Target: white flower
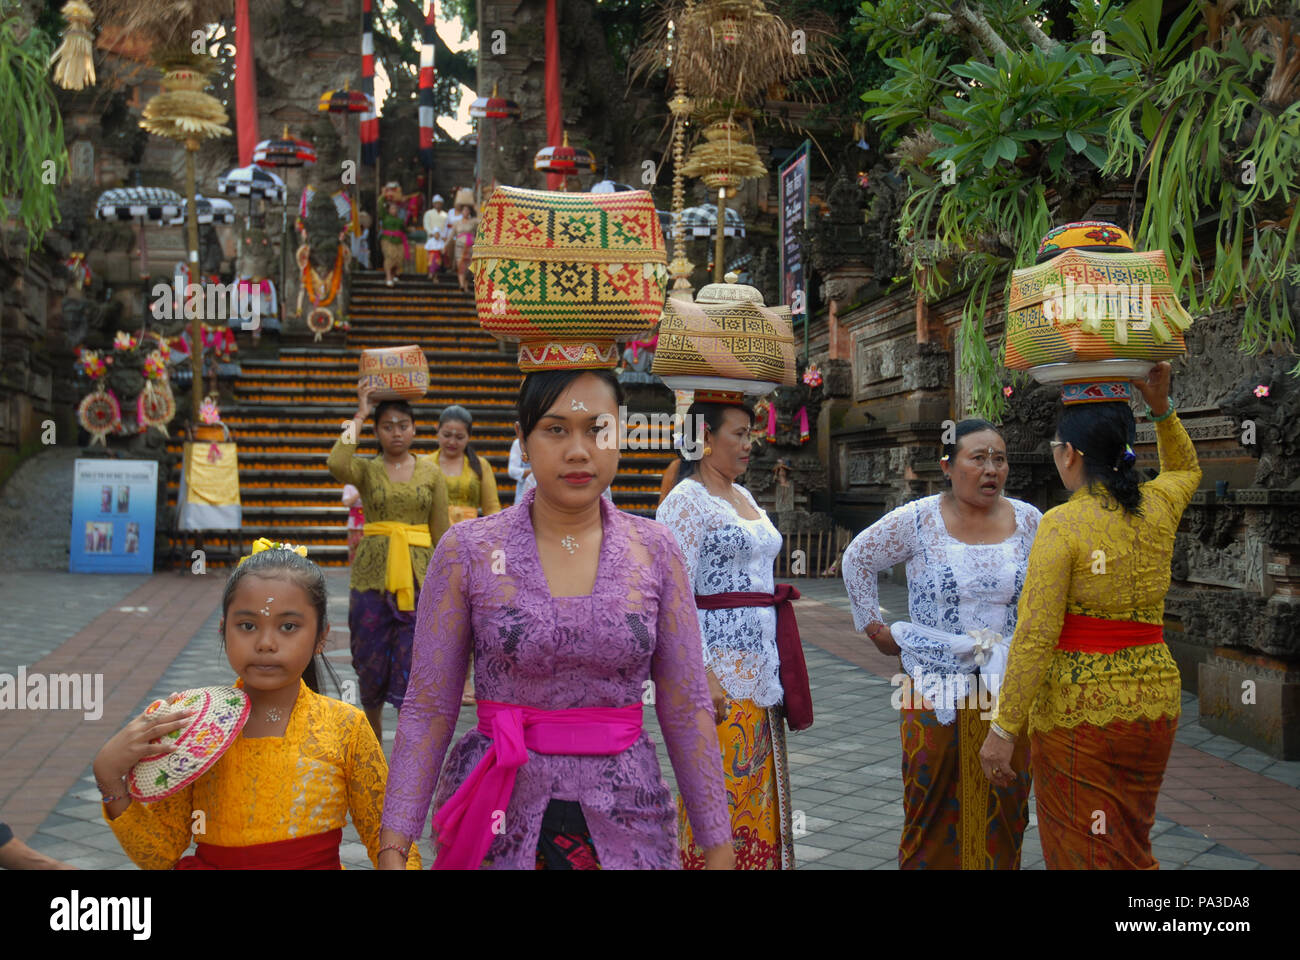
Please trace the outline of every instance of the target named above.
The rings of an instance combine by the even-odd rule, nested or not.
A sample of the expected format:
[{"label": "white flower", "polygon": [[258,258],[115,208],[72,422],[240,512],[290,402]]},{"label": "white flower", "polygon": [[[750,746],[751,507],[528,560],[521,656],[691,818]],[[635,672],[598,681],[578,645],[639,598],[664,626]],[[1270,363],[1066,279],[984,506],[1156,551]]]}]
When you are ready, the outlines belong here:
[{"label": "white flower", "polygon": [[981,628],[977,630],[969,630],[968,634],[974,639],[974,646],[973,651],[975,663],[981,667],[987,662],[994,647],[1003,640],[1001,634],[986,628]]}]

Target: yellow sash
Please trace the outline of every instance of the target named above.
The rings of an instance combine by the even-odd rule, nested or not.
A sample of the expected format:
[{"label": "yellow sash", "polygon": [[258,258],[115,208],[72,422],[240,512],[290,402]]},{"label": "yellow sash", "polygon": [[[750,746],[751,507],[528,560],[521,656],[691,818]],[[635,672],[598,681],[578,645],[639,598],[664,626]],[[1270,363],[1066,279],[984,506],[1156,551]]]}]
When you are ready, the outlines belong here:
[{"label": "yellow sash", "polygon": [[395,521],[378,521],[364,523],[363,536],[388,536],[388,550],[385,588],[395,594],[399,611],[413,611],[415,604],[415,584],[409,549],[413,546],[429,547],[433,544],[427,524],[408,524]]}]

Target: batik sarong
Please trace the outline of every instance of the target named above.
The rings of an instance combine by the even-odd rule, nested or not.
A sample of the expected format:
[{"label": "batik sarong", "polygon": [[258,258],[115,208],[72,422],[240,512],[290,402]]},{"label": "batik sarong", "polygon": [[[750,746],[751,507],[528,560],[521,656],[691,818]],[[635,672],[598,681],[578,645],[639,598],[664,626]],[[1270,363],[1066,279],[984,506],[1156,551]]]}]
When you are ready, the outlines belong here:
[{"label": "batik sarong", "polygon": [[[351,590],[349,610],[350,643],[353,666],[358,676],[361,705],[368,709],[387,702],[397,708],[401,707],[409,677],[416,615],[416,610],[398,611],[395,595],[390,592],[373,590]],[[418,609],[418,587],[416,595]]]},{"label": "batik sarong", "polygon": [[1028,799],[1031,783],[1025,738],[1018,739],[1011,763],[1018,777],[1010,788],[994,788],[983,774],[978,754],[991,725],[978,709],[958,708],[953,724],[941,724],[934,711],[904,699],[900,715],[902,754],[904,824],[898,853],[899,869],[1019,869],[1023,837],[1028,821]]},{"label": "batik sarong", "polygon": [[[728,718],[717,730],[722,752],[737,869],[794,869],[794,856],[788,763],[783,719],[779,708],[761,708],[750,699],[729,700],[730,712]],[[683,869],[704,869],[704,851],[696,845],[686,812],[679,795],[678,802],[679,844]]]},{"label": "batik sarong", "polygon": [[1047,869],[1159,869],[1151,851],[1149,833],[1154,821],[1157,799],[1177,727],[1177,718],[1164,717],[1154,720],[1115,720],[1100,727],[1087,724],[1033,733],[1031,741],[1036,789],[1036,811]]}]

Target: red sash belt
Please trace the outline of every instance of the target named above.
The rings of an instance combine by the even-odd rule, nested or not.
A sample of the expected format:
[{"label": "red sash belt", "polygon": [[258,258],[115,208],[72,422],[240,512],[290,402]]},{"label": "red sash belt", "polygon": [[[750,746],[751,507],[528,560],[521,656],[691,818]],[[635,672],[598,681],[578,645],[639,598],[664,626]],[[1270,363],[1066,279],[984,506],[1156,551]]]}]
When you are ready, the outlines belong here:
[{"label": "red sash belt", "polygon": [[338,870],[342,869],[339,857],[342,829],[336,828],[325,833],[279,841],[235,847],[198,843],[196,853],[182,858],[175,866],[175,870]]},{"label": "red sash belt", "polygon": [[777,619],[776,640],[779,659],[779,673],[784,692],[784,701],[787,725],[794,731],[806,729],[813,724],[813,711],[807,670],[797,625],[791,601],[800,597],[799,591],[790,584],[778,584],[773,594],[741,591],[695,596],[697,608],[703,610],[752,607],[775,607]]},{"label": "red sash belt", "polygon": [[380,231],[381,237],[392,238],[392,242],[397,242],[400,238],[403,248],[403,257],[409,259],[410,253],[408,237],[404,231],[385,229]]},{"label": "red sash belt", "polygon": [[1163,625],[1123,620],[1112,620],[1070,613],[1066,613],[1056,649],[1090,653],[1108,654],[1130,647],[1163,642]]}]

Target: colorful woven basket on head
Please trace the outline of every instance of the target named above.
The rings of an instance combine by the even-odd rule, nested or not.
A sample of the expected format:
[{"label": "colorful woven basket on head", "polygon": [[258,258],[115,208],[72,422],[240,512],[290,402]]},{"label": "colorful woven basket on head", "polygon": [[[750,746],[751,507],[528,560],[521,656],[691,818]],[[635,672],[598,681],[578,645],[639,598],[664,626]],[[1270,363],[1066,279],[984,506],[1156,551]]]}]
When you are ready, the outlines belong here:
[{"label": "colorful woven basket on head", "polygon": [[484,205],[471,255],[480,325],[500,340],[520,343],[519,366],[525,372],[548,369],[592,369],[615,366],[618,356],[615,342],[641,338],[657,322],[663,309],[668,276],[664,237],[651,195],[644,191],[589,194],[530,190],[502,185]]},{"label": "colorful woven basket on head", "polygon": [[696,402],[740,402],[743,395],[760,395],[780,386],[795,385],[794,340],[788,306],[764,307],[760,292],[754,287],[735,282],[736,274],[730,273],[726,283],[705,285],[694,302],[670,297],[664,309],[652,371],[674,389],[694,389]]},{"label": "colorful woven basket on head", "polygon": [[143,758],[132,769],[128,777],[128,788],[132,797],[142,802],[161,800],[193,783],[217,762],[239,735],[249,716],[251,704],[243,690],[233,686],[211,686],[188,690],[154,702],[145,711],[146,715],[163,712],[198,711],[181,728],[153,742],[175,744],[178,750]]},{"label": "colorful woven basket on head", "polygon": [[1114,224],[1088,222],[1060,227],[1048,234],[1040,248],[1040,264],[1013,271],[1006,329],[1006,367],[1032,371],[1045,365],[1120,360],[1155,362],[1185,353],[1183,333],[1192,320],[1175,296],[1165,251],[1133,252],[1126,234]]},{"label": "colorful woven basket on head", "polygon": [[360,376],[378,389],[371,395],[375,401],[394,400],[415,400],[424,396],[429,388],[429,376],[427,359],[422,349],[417,344],[401,347],[365,349],[361,351],[359,367]]}]

